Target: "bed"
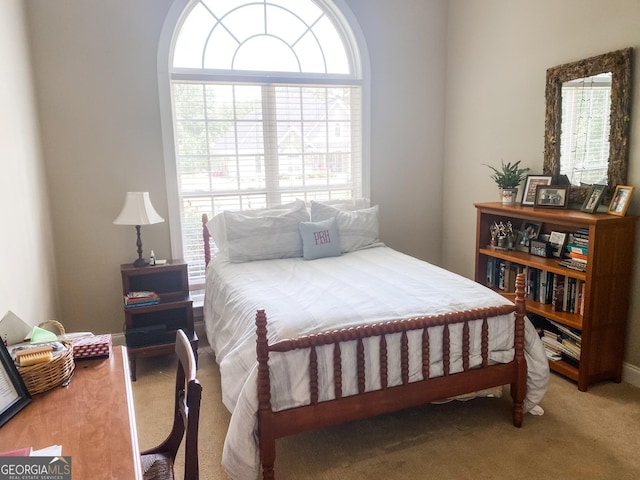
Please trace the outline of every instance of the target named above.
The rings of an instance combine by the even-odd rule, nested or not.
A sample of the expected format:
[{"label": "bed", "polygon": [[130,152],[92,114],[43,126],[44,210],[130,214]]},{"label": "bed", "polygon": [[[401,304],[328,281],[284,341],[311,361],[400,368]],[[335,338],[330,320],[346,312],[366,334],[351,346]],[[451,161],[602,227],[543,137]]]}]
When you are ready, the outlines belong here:
[{"label": "bed", "polygon": [[[546,390],[549,373],[544,347],[524,313],[524,279],[518,275],[514,302],[470,280],[387,247],[378,239],[377,208],[350,202],[336,206],[312,201],[310,208],[301,201],[271,209],[252,212],[218,214],[210,221],[203,215],[207,279],[204,308],[205,330],[220,367],[224,404],[232,414],[223,452],[223,466],[232,479],[274,478],[276,438],[437,401],[478,394],[509,384],[513,401],[512,423],[520,428],[525,413],[537,407]],[[215,245],[213,257],[209,249],[211,234]]]}]

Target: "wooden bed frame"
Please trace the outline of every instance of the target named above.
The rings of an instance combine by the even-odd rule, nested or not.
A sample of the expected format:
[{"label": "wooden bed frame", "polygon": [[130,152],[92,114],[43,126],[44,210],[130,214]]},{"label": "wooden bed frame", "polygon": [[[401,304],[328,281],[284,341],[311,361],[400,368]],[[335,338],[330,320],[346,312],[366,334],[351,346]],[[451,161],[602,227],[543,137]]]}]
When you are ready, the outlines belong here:
[{"label": "wooden bed frame", "polygon": [[[263,479],[268,480],[274,479],[275,439],[307,431],[396,411],[485,389],[510,384],[513,403],[512,418],[514,426],[520,427],[523,420],[523,404],[526,393],[527,368],[524,353],[524,318],[525,314],[524,275],[519,273],[516,280],[515,306],[495,307],[391,321],[327,332],[281,341],[270,345],[267,339],[267,317],[264,310],[258,310],[256,316],[259,409],[258,426]],[[269,353],[281,353],[303,348],[309,351],[310,404],[281,411],[273,411],[270,400]],[[488,318],[515,312],[514,359],[507,364],[490,364],[489,357]],[[318,401],[318,373],[316,348],[324,345],[333,345],[333,367],[335,399],[327,401]],[[365,391],[365,365],[364,338],[378,337],[380,344],[380,368],[381,390]],[[356,370],[358,389],[358,395],[342,396],[342,382],[343,368],[340,344],[344,342],[356,342]],[[444,326],[442,355],[445,374],[439,377],[429,378],[429,327]],[[388,351],[385,336],[397,333],[401,335],[400,359],[402,384],[395,386],[387,386]],[[409,382],[409,351],[407,331],[422,330],[422,362],[423,380]],[[462,336],[463,372],[449,373],[450,356],[449,325],[463,324]],[[469,368],[470,347],[469,322],[482,320],[481,352],[482,362],[479,367]],[[210,260],[209,232],[207,228],[207,215],[202,215],[206,265]]]}]

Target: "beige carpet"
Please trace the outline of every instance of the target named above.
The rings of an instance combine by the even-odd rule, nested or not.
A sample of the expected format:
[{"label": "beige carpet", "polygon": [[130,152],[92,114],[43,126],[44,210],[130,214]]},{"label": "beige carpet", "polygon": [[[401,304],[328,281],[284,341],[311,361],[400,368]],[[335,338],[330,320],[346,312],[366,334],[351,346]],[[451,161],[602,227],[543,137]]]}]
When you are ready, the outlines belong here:
[{"label": "beige carpet", "polygon": [[[588,393],[578,392],[575,383],[553,374],[550,387],[542,405],[547,413],[539,418],[526,414],[522,429],[515,429],[510,422],[510,398],[506,390],[502,398],[433,405],[300,435],[277,441],[276,478],[281,479],[444,479],[525,479],[636,480],[640,478],[640,390],[627,384],[602,383],[591,387]],[[138,379],[133,385],[140,447],[144,449],[160,442],[169,430],[173,408],[171,394],[175,369],[175,358],[168,356],[138,360]],[[198,375],[203,387],[200,429],[200,457],[201,479],[227,479],[220,464],[223,441],[230,415],[221,403],[219,370],[210,349],[200,349]]]}]

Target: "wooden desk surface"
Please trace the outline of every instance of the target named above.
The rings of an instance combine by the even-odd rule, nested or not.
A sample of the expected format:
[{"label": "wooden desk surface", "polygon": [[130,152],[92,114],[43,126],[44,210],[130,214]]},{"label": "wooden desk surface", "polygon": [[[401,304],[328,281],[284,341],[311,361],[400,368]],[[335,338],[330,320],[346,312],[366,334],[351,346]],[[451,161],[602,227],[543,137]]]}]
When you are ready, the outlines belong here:
[{"label": "wooden desk surface", "polygon": [[38,449],[53,445],[62,445],[62,456],[71,456],[72,472],[73,479],[116,479],[129,480],[142,478],[134,408],[125,347],[113,347],[110,358],[78,361],[69,387],[60,387],[34,396],[32,402],[21,411],[0,429],[0,452],[26,447]]}]

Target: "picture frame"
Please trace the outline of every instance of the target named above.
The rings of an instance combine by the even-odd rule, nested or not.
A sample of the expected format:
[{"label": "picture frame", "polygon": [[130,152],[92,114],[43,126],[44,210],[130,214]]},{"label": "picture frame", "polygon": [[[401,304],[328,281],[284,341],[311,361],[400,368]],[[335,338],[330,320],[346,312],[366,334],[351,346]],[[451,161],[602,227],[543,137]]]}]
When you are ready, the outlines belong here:
[{"label": "picture frame", "polygon": [[550,185],[546,186],[536,185],[536,194],[534,206],[548,208],[567,208],[569,197],[569,186]]},{"label": "picture frame", "polygon": [[536,197],[536,190],[538,185],[547,186],[552,185],[552,176],[548,175],[528,175],[526,179],[523,193],[521,201],[521,205],[526,206],[534,206]]},{"label": "picture frame", "polygon": [[11,357],[7,348],[1,340],[0,342],[0,428],[8,421],[31,402],[31,396]]},{"label": "picture frame", "polygon": [[549,242],[551,246],[551,252],[553,257],[562,258],[564,249],[567,241],[567,233],[564,232],[552,231],[549,238]]},{"label": "picture frame", "polygon": [[618,185],[615,190],[608,208],[608,212],[607,213],[620,216],[624,216],[629,206],[632,194],[635,189],[635,186],[630,186]]},{"label": "picture frame", "polygon": [[516,242],[515,249],[519,251],[529,252],[530,246],[530,241],[538,238],[541,228],[542,223],[525,220],[522,225],[518,233]]},{"label": "picture frame", "polygon": [[588,213],[595,213],[600,203],[606,189],[606,185],[593,185],[590,190],[586,197],[584,202],[581,207],[581,211]]}]

